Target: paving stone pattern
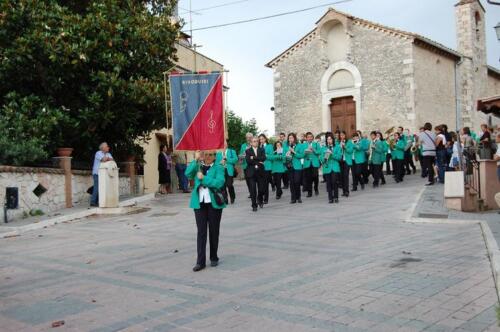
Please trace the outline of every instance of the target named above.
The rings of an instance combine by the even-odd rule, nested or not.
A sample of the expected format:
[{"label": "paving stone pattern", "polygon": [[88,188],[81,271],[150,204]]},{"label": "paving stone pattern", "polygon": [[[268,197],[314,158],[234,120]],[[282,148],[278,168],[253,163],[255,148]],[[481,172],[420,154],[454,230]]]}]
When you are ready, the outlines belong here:
[{"label": "paving stone pattern", "polygon": [[[74,224],[64,224],[0,241],[0,331],[84,331],[101,332],[124,331],[459,331],[498,331],[495,312],[497,299],[490,267],[480,229],[478,225],[416,224],[402,222],[409,218],[423,184],[418,177],[410,177],[403,185],[389,184],[381,189],[355,193],[337,205],[327,205],[325,192],[298,205],[290,205],[288,192],[279,202],[272,199],[270,204],[256,214],[252,213],[243,182],[237,184],[238,202],[224,211],[221,232],[219,267],[193,273],[191,269],[195,261],[195,226],[193,212],[187,207],[189,195],[168,196],[145,204],[151,209],[140,214],[90,218]],[[53,329],[51,323],[63,319],[65,326]]]}]

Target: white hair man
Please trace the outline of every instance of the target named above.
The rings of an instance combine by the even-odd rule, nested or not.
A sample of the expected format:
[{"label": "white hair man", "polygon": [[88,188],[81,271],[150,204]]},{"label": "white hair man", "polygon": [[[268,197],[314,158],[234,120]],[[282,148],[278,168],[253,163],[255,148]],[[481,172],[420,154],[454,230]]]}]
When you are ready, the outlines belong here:
[{"label": "white hair man", "polygon": [[95,154],[92,171],[93,179],[93,190],[91,200],[91,206],[98,206],[98,188],[99,186],[98,171],[101,163],[110,161],[114,160],[112,156],[109,152],[110,148],[106,142],[104,142],[99,145],[99,150]]}]

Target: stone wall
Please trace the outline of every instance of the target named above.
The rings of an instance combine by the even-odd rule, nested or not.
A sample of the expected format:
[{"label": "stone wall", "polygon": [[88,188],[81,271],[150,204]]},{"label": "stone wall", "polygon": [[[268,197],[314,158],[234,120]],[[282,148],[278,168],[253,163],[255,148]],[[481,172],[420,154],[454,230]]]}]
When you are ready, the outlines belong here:
[{"label": "stone wall", "polygon": [[296,49],[287,58],[280,62],[274,70],[275,110],[275,119],[276,133],[283,132],[305,132],[309,131],[320,132],[322,125],[322,114],[320,85],[322,76],[328,65],[321,58],[321,42],[317,33],[312,33],[304,42],[301,46]]},{"label": "stone wall", "polygon": [[443,124],[447,124],[450,130],[456,130],[455,67],[455,60],[445,56],[437,54],[420,46],[414,45],[415,84],[416,108],[416,127],[412,128],[416,130],[426,122],[430,122],[434,125]]},{"label": "stone wall", "polygon": [[361,23],[355,23],[352,27],[353,34],[352,41],[352,61],[361,73],[362,81],[362,115],[361,130],[365,131],[377,129],[384,131],[393,126],[401,125],[405,127],[413,126],[415,116],[414,99],[412,89],[414,71],[412,61],[412,41],[408,38],[382,31]]},{"label": "stone wall", "polygon": [[[19,209],[8,211],[9,220],[22,218],[24,214],[28,214],[32,210],[42,210],[45,214],[66,208],[65,195],[65,176],[63,169],[0,166],[0,202],[5,202],[5,187],[19,187]],[[75,171],[72,172],[72,202],[74,206],[79,205],[84,205],[89,203],[90,196],[87,191],[93,184],[92,176],[90,171]],[[119,191],[121,196],[126,196],[130,195],[130,178],[120,173],[119,184]],[[39,184],[46,189],[46,192],[39,196],[35,195],[34,190]],[[136,180],[138,187],[143,186],[143,180],[142,176],[137,176]],[[141,195],[141,190],[137,192]]]},{"label": "stone wall", "polygon": [[500,80],[499,76],[493,75],[488,75],[486,97],[490,97],[500,95]]}]

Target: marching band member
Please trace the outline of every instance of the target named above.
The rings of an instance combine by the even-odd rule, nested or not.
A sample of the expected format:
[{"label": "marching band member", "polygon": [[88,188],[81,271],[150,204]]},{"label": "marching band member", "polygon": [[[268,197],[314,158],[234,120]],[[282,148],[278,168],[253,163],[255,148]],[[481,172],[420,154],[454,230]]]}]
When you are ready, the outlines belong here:
[{"label": "marching band member", "polygon": [[394,176],[397,183],[402,182],[404,177],[404,151],[406,146],[406,142],[401,136],[399,132],[394,133],[395,141],[395,145],[393,150],[392,155],[394,162]]},{"label": "marching band member", "polygon": [[354,163],[353,168],[353,186],[352,191],[357,191],[358,184],[360,184],[363,191],[365,187],[364,170],[363,168],[366,162],[366,155],[364,147],[362,144],[359,133],[354,133],[352,138],[353,148]]},{"label": "marching band member", "polygon": [[250,187],[250,183],[246,173],[247,168],[246,155],[246,151],[251,148],[251,143],[253,138],[253,134],[252,133],[248,133],[245,135],[246,141],[247,142],[243,143],[242,143],[239,154],[239,159],[241,160],[242,168],[242,169],[244,173],[247,186],[250,196],[251,189]]},{"label": "marching band member", "polygon": [[349,196],[349,173],[353,164],[353,154],[354,146],[351,140],[347,140],[347,136],[345,131],[341,131],[339,136],[339,140],[338,144],[340,148],[342,153],[342,157],[340,161],[340,173],[341,171],[339,182],[341,185],[343,191],[342,196],[347,197]]},{"label": "marching band member", "polygon": [[306,133],[305,154],[303,169],[303,175],[305,178],[305,188],[307,192],[307,197],[312,197],[313,184],[314,182],[314,188],[315,196],[319,194],[318,184],[319,186],[319,177],[318,170],[320,166],[319,158],[321,154],[321,147],[319,143],[314,140],[314,135],[310,132]]},{"label": "marching band member", "polygon": [[[288,172],[284,172],[282,177],[283,183],[283,189],[288,189],[289,187],[289,183]],[[285,148],[287,146],[287,142],[286,135],[284,132],[281,132],[279,136],[279,141],[281,142],[282,146],[282,148]]]},{"label": "marching band member", "polygon": [[289,170],[289,174],[291,197],[291,204],[302,203],[301,196],[301,188],[303,172],[303,164],[302,160],[305,156],[305,147],[297,141],[296,134],[290,133],[287,140],[288,144],[283,150],[283,154],[286,159],[286,162],[290,164]]},{"label": "marching band member", "polygon": [[389,150],[389,145],[385,139],[380,131],[377,131],[377,136],[379,140],[383,143],[383,161],[381,169],[381,184],[385,186],[386,182],[383,170],[383,163],[386,162],[387,158],[387,154]]},{"label": "marching band member", "polygon": [[226,141],[226,148],[223,153],[223,158],[221,162],[225,169],[225,184],[224,189],[228,195],[230,199],[230,204],[234,204],[235,200],[234,179],[236,172],[235,168],[237,163],[239,159],[236,151],[228,147],[227,148],[228,141]]},{"label": "marching band member", "polygon": [[209,234],[211,266],[217,266],[219,259],[217,254],[219,239],[220,222],[225,204],[218,205],[215,197],[214,190],[222,189],[224,185],[224,168],[218,163],[214,162],[215,158],[213,152],[204,152],[196,151],[195,158],[186,169],[185,174],[189,180],[194,180],[194,187],[191,195],[190,206],[194,211],[197,228],[197,260],[193,271],[197,272],[205,268],[206,264],[206,251],[207,233]]},{"label": "marching band member", "polygon": [[274,152],[270,155],[268,159],[270,159],[272,163],[272,174],[274,181],[276,185],[276,199],[279,200],[282,196],[282,191],[281,182],[284,175],[287,174],[287,169],[285,165],[285,159],[283,155],[283,145],[281,141],[277,141],[274,146]]},{"label": "marching band member", "polygon": [[370,147],[371,151],[370,155],[370,159],[372,174],[374,178],[373,187],[375,188],[379,186],[379,183],[382,177],[382,171],[383,163],[385,159],[385,155],[384,153],[385,147],[384,143],[380,140],[380,136],[374,130],[371,134],[372,142]]},{"label": "marching band member", "polygon": [[266,159],[266,156],[264,148],[259,147],[259,139],[255,136],[252,140],[252,144],[251,148],[246,150],[246,155],[245,157],[247,165],[248,166],[246,171],[250,186],[250,192],[252,203],[252,208],[255,213],[257,210],[257,206],[263,209],[264,203],[264,197],[266,181],[265,169],[264,168],[264,163]]},{"label": "marching band member", "polygon": [[338,203],[338,187],[340,174],[340,162],[342,159],[343,154],[340,145],[335,145],[334,138],[331,134],[326,137],[326,146],[322,148],[321,160],[323,161],[323,173],[325,177],[327,185],[327,191],[328,195],[329,203]]},{"label": "marching band member", "polygon": [[274,152],[273,146],[268,143],[267,137],[262,133],[259,137],[260,147],[264,149],[266,156],[266,161],[264,162],[265,174],[264,198],[264,204],[268,204],[269,198],[269,185],[271,184],[273,191],[275,190],[274,183],[272,177],[272,161],[268,159]]},{"label": "marching band member", "polygon": [[405,164],[406,175],[415,174],[416,172],[416,167],[413,161],[413,157],[412,148],[413,147],[415,143],[415,139],[414,135],[411,135],[409,129],[405,129],[404,132],[404,137],[406,142],[405,153],[404,166]]},{"label": "marching band member", "polygon": [[362,149],[365,153],[365,160],[362,166],[362,172],[364,180],[364,184],[367,184],[369,181],[368,159],[369,148],[370,146],[370,141],[367,137],[363,136],[362,132],[359,130],[357,130],[360,140],[360,145]]}]

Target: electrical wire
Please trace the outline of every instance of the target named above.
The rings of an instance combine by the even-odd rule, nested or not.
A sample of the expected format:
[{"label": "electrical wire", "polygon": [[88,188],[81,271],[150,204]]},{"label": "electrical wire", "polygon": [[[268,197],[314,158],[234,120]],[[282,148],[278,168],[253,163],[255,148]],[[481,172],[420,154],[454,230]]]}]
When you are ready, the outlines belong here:
[{"label": "electrical wire", "polygon": [[345,3],[353,1],[354,0],[342,0],[333,2],[320,5],[302,9],[293,11],[285,12],[267,16],[250,19],[238,21],[222,24],[215,25],[192,29],[191,31],[196,31],[205,30],[223,27],[241,24],[258,21],[263,20],[294,14],[312,10],[315,9],[338,4]]},{"label": "electrical wire", "polygon": [[[208,7],[201,8],[193,10],[192,9],[191,12],[195,13],[197,13],[201,11],[205,11],[209,10],[223,7],[237,4],[250,1],[251,0],[239,0],[237,1],[236,1],[224,3],[221,4]],[[184,12],[179,14],[182,15],[190,12],[190,11],[189,9],[179,8],[185,11]]]}]

